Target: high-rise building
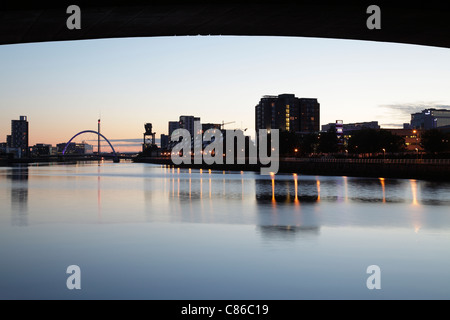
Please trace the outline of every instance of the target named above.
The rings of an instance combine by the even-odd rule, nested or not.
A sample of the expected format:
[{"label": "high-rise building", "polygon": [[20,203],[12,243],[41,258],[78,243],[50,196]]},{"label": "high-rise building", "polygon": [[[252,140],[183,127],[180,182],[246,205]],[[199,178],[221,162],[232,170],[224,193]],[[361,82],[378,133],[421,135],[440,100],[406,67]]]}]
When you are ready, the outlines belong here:
[{"label": "high-rise building", "polygon": [[320,129],[320,105],[317,100],[318,99],[312,98],[300,98],[299,100],[300,108],[299,113],[300,125],[299,127],[301,132],[318,132]]},{"label": "high-rise building", "polygon": [[182,115],[182,116],[179,117],[179,120],[180,128],[186,129],[190,134],[192,138],[194,136],[196,132],[194,130],[194,123],[196,122],[200,122],[200,117],[198,117]]},{"label": "high-rise building", "polygon": [[320,123],[320,105],[316,98],[298,98],[293,94],[283,94],[276,96],[264,96],[255,108],[255,126],[256,130],[263,129],[279,129],[284,131],[309,133],[310,132],[318,132]]},{"label": "high-rise building", "polygon": [[431,108],[429,109],[422,110],[422,112],[411,114],[411,127],[414,129],[423,129],[427,130],[446,126],[450,125],[450,110],[444,109],[437,109]]},{"label": "high-rise building", "polygon": [[172,134],[174,130],[175,132],[175,130],[180,128],[180,122],[178,121],[169,121],[168,124],[168,132],[169,138]]},{"label": "high-rise building", "polygon": [[26,116],[20,116],[20,120],[12,120],[11,129],[11,147],[19,149],[19,157],[23,157],[28,156],[29,132],[29,127],[28,122]]},{"label": "high-rise building", "polygon": [[219,129],[220,131],[221,127],[221,124],[209,123],[204,123],[206,124],[202,124],[202,131],[205,132],[210,129]]}]

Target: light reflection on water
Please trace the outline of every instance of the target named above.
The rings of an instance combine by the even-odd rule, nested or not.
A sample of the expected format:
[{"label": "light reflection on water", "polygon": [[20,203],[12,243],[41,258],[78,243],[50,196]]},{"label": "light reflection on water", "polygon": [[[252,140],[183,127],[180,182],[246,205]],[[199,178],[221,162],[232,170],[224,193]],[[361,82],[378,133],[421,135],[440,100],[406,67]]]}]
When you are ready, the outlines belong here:
[{"label": "light reflection on water", "polygon": [[[311,299],[320,298],[407,299],[424,298],[450,299],[450,260],[448,253],[450,242],[450,184],[414,180],[288,175],[261,176],[257,173],[182,169],[143,164],[105,162],[70,165],[39,165],[26,167],[0,168],[0,253],[4,258],[0,264],[0,298],[56,298],[233,299]],[[77,294],[65,289],[64,265],[80,264],[86,275],[83,279],[88,289]],[[365,288],[365,267],[377,263],[383,271],[383,290],[375,292]],[[29,265],[36,265],[33,272],[24,273],[18,272]]]}]

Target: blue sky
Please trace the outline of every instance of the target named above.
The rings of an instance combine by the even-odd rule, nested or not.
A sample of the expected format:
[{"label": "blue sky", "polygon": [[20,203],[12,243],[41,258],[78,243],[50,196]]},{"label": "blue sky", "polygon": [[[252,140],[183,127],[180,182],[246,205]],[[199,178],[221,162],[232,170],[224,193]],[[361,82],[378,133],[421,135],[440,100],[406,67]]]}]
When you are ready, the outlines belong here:
[{"label": "blue sky", "polygon": [[236,122],[226,128],[246,128],[254,132],[254,107],[263,95],[274,95],[292,93],[299,97],[317,98],[321,105],[321,125],[341,119],[346,123],[377,120],[384,128],[410,121],[410,113],[428,107],[446,107],[450,105],[450,49],[366,41],[288,37],[197,36],[193,37],[159,37],[50,42],[0,46],[0,142],[4,141],[10,130],[10,121],[26,114],[30,122],[30,144],[43,142],[54,144],[66,141],[78,131],[96,128],[98,116],[102,117],[102,134],[111,139],[140,139],[144,130],[144,122],[151,122],[157,134],[167,133],[167,122],[178,119],[181,114],[201,116],[202,122]]}]

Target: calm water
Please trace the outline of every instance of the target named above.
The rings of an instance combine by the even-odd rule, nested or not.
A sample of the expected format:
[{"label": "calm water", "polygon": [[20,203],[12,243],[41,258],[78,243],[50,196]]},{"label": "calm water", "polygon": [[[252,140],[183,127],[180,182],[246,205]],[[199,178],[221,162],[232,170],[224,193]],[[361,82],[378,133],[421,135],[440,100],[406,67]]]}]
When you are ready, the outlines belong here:
[{"label": "calm water", "polygon": [[[312,176],[277,175],[273,178],[252,173],[177,170],[149,164],[115,163],[104,162],[73,165],[43,165],[0,169],[0,298],[5,299],[346,299],[450,299],[450,184],[410,180]],[[69,290],[66,286],[68,265],[78,265],[81,270],[81,290]],[[369,265],[379,265],[381,290],[369,290],[366,285]]]}]

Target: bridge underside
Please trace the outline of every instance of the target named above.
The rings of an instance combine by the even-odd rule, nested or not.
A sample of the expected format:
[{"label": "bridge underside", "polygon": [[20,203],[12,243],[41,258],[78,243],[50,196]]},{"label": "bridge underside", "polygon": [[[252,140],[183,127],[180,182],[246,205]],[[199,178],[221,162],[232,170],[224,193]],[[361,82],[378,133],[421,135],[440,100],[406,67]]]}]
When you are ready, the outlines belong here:
[{"label": "bridge underside", "polygon": [[[145,1],[139,0],[117,1],[76,1],[72,3],[54,2],[58,4],[47,4],[43,1],[35,1],[35,4],[26,6],[19,2],[6,0],[0,4],[0,44],[11,44],[36,42],[108,38],[164,36],[207,35],[291,36],[367,40],[446,47],[450,48],[450,29],[448,5],[443,2],[436,4],[430,2],[396,1],[385,2],[349,1],[300,1],[296,2],[271,1],[214,1],[210,2],[188,1]],[[370,4],[378,4],[381,9],[381,30],[369,30],[366,26],[366,21],[369,16],[366,11]],[[70,4],[77,4],[81,9],[81,30],[69,30],[65,22],[70,15],[65,12]]]}]

